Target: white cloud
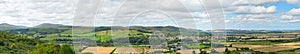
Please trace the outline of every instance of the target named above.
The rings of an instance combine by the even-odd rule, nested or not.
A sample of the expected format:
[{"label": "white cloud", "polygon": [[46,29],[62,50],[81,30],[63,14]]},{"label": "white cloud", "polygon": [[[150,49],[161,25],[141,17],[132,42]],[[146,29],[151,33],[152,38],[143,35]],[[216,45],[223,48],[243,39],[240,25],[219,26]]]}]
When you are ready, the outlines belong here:
[{"label": "white cloud", "polygon": [[[20,1],[12,0],[1,0],[0,3],[0,19],[1,17],[0,23],[7,23],[16,25],[35,26],[42,23],[48,23],[63,24],[72,25],[73,16],[74,8],[76,7],[75,2],[74,0],[24,0]],[[203,12],[204,10],[199,1],[200,0],[178,0],[180,1],[174,0],[169,0],[165,1],[159,0],[150,0],[152,1],[146,0],[127,0],[129,1],[124,0],[105,0],[99,9],[100,9],[99,14],[97,19],[95,20],[97,25],[112,25],[114,16],[115,13],[119,13],[116,15],[124,15],[122,16],[117,16],[118,19],[124,19],[119,21],[126,21],[130,20],[126,17],[134,16],[138,14],[137,13],[147,10],[152,9],[162,10],[163,12],[167,12],[168,14],[173,16],[176,19],[183,24],[184,24],[190,25],[190,23],[195,22],[193,18],[197,18],[201,19],[205,17],[207,17],[208,16],[197,12]],[[122,5],[124,1],[126,1],[126,3],[120,8],[123,9],[118,11],[120,12],[116,12],[121,5]],[[208,21],[206,20],[201,20],[206,22]]]},{"label": "white cloud", "polygon": [[233,23],[271,23],[275,21],[272,21],[276,18],[274,18],[274,14],[250,14],[246,15],[238,15],[234,17],[228,18],[227,21]]},{"label": "white cloud", "polygon": [[[130,21],[130,17],[138,15],[137,13],[152,9],[159,10],[168,14],[172,16],[182,24],[185,24],[193,27],[194,25],[189,25],[196,21],[199,24],[207,24],[210,22],[209,15],[205,12],[205,8],[201,2],[203,0],[178,0],[180,1],[174,0],[136,0],[105,0],[99,9],[98,14],[99,12],[98,18],[95,19],[97,25],[112,25],[114,20],[112,18],[116,17],[120,23],[128,23],[125,21]],[[14,0],[0,0],[0,19],[1,17],[0,23],[8,23],[16,25],[20,25],[33,26],[37,25],[41,23],[45,23],[66,24],[71,25],[73,21],[72,22],[74,7],[77,7],[76,5],[74,6],[74,0],[19,0],[21,1]],[[279,18],[284,19],[291,22],[298,22],[296,18],[299,18],[300,13],[299,9],[293,9],[290,11],[279,17],[274,15],[278,13],[276,10],[277,6],[272,6],[266,7],[263,5],[268,4],[276,3],[284,0],[219,0],[222,6],[216,6],[219,7],[223,7],[225,14],[243,14],[241,15],[235,16],[225,21],[228,22],[258,23],[273,22],[274,19]],[[150,21],[155,18],[159,20],[152,20],[155,21],[163,21],[166,19],[165,15],[152,15],[150,14],[148,15],[139,16],[139,19],[145,18],[149,18],[148,21]],[[300,5],[300,0],[286,0],[287,3],[292,4]],[[206,5],[215,5],[215,3],[206,3]],[[210,10],[214,8],[205,7]],[[117,12],[117,16],[113,15]],[[125,1],[124,5],[121,4]],[[146,23],[147,21],[141,21]],[[122,7],[119,9],[120,5]],[[221,11],[217,13],[221,13]]]},{"label": "white cloud", "polygon": [[300,21],[300,8],[296,9],[291,9],[291,10],[287,12],[283,15],[279,18],[281,18],[281,22],[288,23],[295,23],[300,22],[299,19]]},{"label": "white cloud", "polygon": [[260,14],[271,13],[275,13],[276,11],[276,7],[274,6],[266,7],[266,8],[262,6],[241,6],[237,8],[234,12],[234,13],[241,14]]},{"label": "white cloud", "polygon": [[296,23],[300,22],[300,20],[295,20],[297,19],[293,20],[284,20],[281,22],[286,23]]},{"label": "white cloud", "polygon": [[283,15],[280,17],[284,20],[285,19],[293,19],[294,17],[295,16],[287,15]]},{"label": "white cloud", "polygon": [[286,0],[287,3],[292,4],[299,5],[300,7],[300,0]]},{"label": "white cloud", "polygon": [[276,6],[273,6],[265,7],[261,5],[276,3],[281,1],[279,0],[250,0],[252,1],[248,0],[236,0],[230,4],[232,5],[226,8],[224,8],[224,9],[227,15],[228,14],[237,14],[239,15],[231,16],[231,17],[226,19],[227,24],[238,24],[247,26],[249,24],[267,24],[275,22],[275,19],[277,19],[275,15],[276,11]]},{"label": "white cloud", "polygon": [[296,9],[294,9],[296,8],[292,9],[288,12],[287,13],[288,15],[299,16],[300,14],[300,8]]},{"label": "white cloud", "polygon": [[72,24],[71,20],[73,15],[72,16],[73,8],[73,0],[24,0],[20,1],[12,0],[2,0],[4,1],[0,2],[0,18],[2,18],[0,23],[7,23],[16,25],[33,26],[37,25],[41,23],[49,23],[66,24]]},{"label": "white cloud", "polygon": [[[120,7],[120,6],[124,0],[116,0],[112,1],[105,1],[102,7],[101,6],[103,13],[99,15],[99,18],[105,19],[106,18],[112,18],[116,17],[113,23],[117,25],[123,25],[130,22],[133,17],[138,15],[141,14],[145,14],[143,15],[138,16],[138,19],[146,19],[144,20],[139,20],[140,22],[150,22],[157,21],[157,24],[161,24],[158,22],[165,21],[168,17],[165,16],[168,15],[172,16],[175,19],[177,23],[181,24],[181,26],[186,25],[190,25],[188,26],[183,26],[186,27],[195,27],[196,25],[190,23],[198,22],[193,19],[197,18],[201,19],[206,15],[202,15],[202,12],[204,12],[204,10],[199,1],[200,0],[178,0],[180,1],[174,0],[163,0],[165,1],[159,0],[150,0],[152,1],[146,0],[128,0]],[[153,12],[157,14],[152,15],[149,13]],[[114,13],[117,13],[115,17],[114,14]],[[107,22],[109,21],[105,21],[103,22]],[[118,12],[115,11],[119,10],[118,11]],[[118,9],[119,6],[120,8]],[[140,13],[143,12],[145,13]],[[159,14],[161,15],[156,15]],[[144,23],[146,24],[148,23]],[[148,18],[150,19],[147,19]]]},{"label": "white cloud", "polygon": [[261,19],[272,18],[276,15],[272,14],[260,14],[256,15],[247,15],[247,17],[257,19]]},{"label": "white cloud", "polygon": [[236,5],[262,5],[266,4],[277,3],[281,1],[282,0],[238,0],[234,2],[231,4]]}]

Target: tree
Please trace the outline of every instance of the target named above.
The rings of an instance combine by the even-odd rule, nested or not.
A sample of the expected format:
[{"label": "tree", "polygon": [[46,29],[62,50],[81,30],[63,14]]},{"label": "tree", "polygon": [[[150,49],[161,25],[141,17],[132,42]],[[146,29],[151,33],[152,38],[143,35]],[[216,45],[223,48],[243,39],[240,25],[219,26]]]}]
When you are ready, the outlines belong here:
[{"label": "tree", "polygon": [[205,51],[201,51],[200,54],[207,54],[207,52]]},{"label": "tree", "polygon": [[232,47],[232,44],[230,44],[229,47]]},{"label": "tree", "polygon": [[60,49],[61,51],[58,53],[63,54],[75,54],[75,53],[72,48],[68,45],[62,45]]},{"label": "tree", "polygon": [[27,54],[28,51],[30,51],[36,47],[33,46],[36,46],[34,45],[40,42],[33,39],[28,38],[24,36],[11,34],[3,32],[0,32],[0,54],[3,54],[1,53],[6,54],[25,54],[23,53]]},{"label": "tree", "polygon": [[193,49],[192,54],[196,54],[196,53]]},{"label": "tree", "polygon": [[58,45],[53,43],[55,42],[50,43],[52,44],[38,44],[36,49],[28,53],[31,54],[75,54],[75,53],[72,48],[68,45]]},{"label": "tree", "polygon": [[227,47],[225,49],[225,53],[228,54],[230,53]]}]

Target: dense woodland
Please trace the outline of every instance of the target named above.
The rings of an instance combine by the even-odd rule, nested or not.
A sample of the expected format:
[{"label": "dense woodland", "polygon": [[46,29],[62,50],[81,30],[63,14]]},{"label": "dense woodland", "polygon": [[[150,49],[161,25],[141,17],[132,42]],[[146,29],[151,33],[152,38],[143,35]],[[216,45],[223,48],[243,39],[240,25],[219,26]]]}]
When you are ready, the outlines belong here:
[{"label": "dense woodland", "polygon": [[50,44],[41,42],[37,40],[30,38],[25,37],[27,36],[16,35],[3,32],[0,32],[0,54],[2,53],[7,54],[25,54],[23,53],[28,54],[74,54],[74,52],[70,46],[68,45],[59,45],[52,43]]}]

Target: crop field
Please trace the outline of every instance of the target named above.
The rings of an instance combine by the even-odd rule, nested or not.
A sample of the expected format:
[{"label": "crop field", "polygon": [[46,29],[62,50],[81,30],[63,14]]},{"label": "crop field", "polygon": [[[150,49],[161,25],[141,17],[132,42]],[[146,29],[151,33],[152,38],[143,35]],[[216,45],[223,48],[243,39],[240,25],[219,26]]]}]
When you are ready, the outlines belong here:
[{"label": "crop field", "polygon": [[89,47],[82,51],[83,53],[86,52],[90,52],[96,54],[107,54],[111,53],[115,48],[116,50],[116,47]]},{"label": "crop field", "polygon": [[116,49],[114,53],[115,54],[123,53],[127,53],[140,54],[144,52],[144,49],[142,48],[132,48],[124,47],[120,47]]},{"label": "crop field", "polygon": [[290,42],[292,43],[288,43],[276,44],[274,45],[287,45],[289,46],[298,45],[296,46],[300,45],[300,42]]},{"label": "crop field", "polygon": [[274,52],[288,50],[299,49],[300,47],[300,46],[272,46],[268,47],[264,47],[253,49],[254,51],[267,52]]},{"label": "crop field", "polygon": [[108,54],[112,52],[116,47],[98,47],[100,54]]},{"label": "crop field", "polygon": [[254,49],[259,48],[272,46],[270,45],[234,45],[231,47],[243,48],[247,48]]},{"label": "crop field", "polygon": [[239,44],[252,45],[270,45],[279,44],[279,42],[272,42],[263,41],[259,42],[231,42],[229,43],[235,44]]}]

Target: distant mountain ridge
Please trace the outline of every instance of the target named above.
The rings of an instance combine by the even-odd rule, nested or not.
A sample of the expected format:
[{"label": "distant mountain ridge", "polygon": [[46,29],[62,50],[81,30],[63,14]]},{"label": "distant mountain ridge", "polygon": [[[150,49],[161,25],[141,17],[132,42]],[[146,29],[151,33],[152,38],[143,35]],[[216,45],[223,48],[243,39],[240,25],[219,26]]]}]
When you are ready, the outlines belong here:
[{"label": "distant mountain ridge", "polygon": [[1,23],[0,25],[0,29],[4,30],[9,29],[19,29],[28,28],[25,26],[21,26],[13,25],[6,23]]},{"label": "distant mountain ridge", "polygon": [[[3,24],[0,24],[0,31],[3,31],[15,34],[16,33],[20,33],[18,32],[25,33],[33,33],[31,34],[37,33],[46,34],[61,33],[65,31],[72,31],[73,28],[91,28],[95,30],[89,32],[91,32],[105,31],[106,30],[123,29],[136,30],[140,32],[158,32],[173,33],[177,34],[179,33],[183,33],[187,35],[191,34],[195,34],[199,32],[209,32],[207,33],[214,32],[226,32],[228,34],[245,34],[268,33],[277,33],[288,32],[292,32],[290,31],[282,31],[262,30],[246,30],[228,29],[222,29],[208,30],[204,31],[195,29],[190,29],[181,27],[169,26],[105,26],[93,27],[75,26],[66,25],[58,24],[44,23],[33,27],[19,26],[9,24],[5,23],[1,23]],[[294,30],[296,31],[300,31],[300,30]]]},{"label": "distant mountain ridge", "polygon": [[[61,33],[65,31],[69,31],[73,29],[71,28],[86,28],[83,26],[73,26],[58,24],[44,23],[33,27],[29,27],[24,29],[15,29],[3,30],[3,31],[15,34],[18,33],[28,33],[33,34],[37,33],[44,34],[48,34]],[[131,26],[127,27],[119,26],[101,26],[97,27],[92,27],[93,28],[96,29],[89,32],[96,32],[108,30],[117,29],[123,29],[136,30],[140,32],[154,32],[158,31],[170,33],[180,33],[180,30],[186,30],[184,31],[189,30],[191,29],[180,28],[182,27],[168,26],[145,26],[147,27],[143,26]],[[193,29],[190,31],[198,31],[194,29]],[[87,28],[91,28],[91,27],[85,27]]]},{"label": "distant mountain ridge", "polygon": [[57,24],[45,23],[38,25],[33,28],[44,27],[52,27],[56,28],[61,27],[66,27],[68,25]]}]

